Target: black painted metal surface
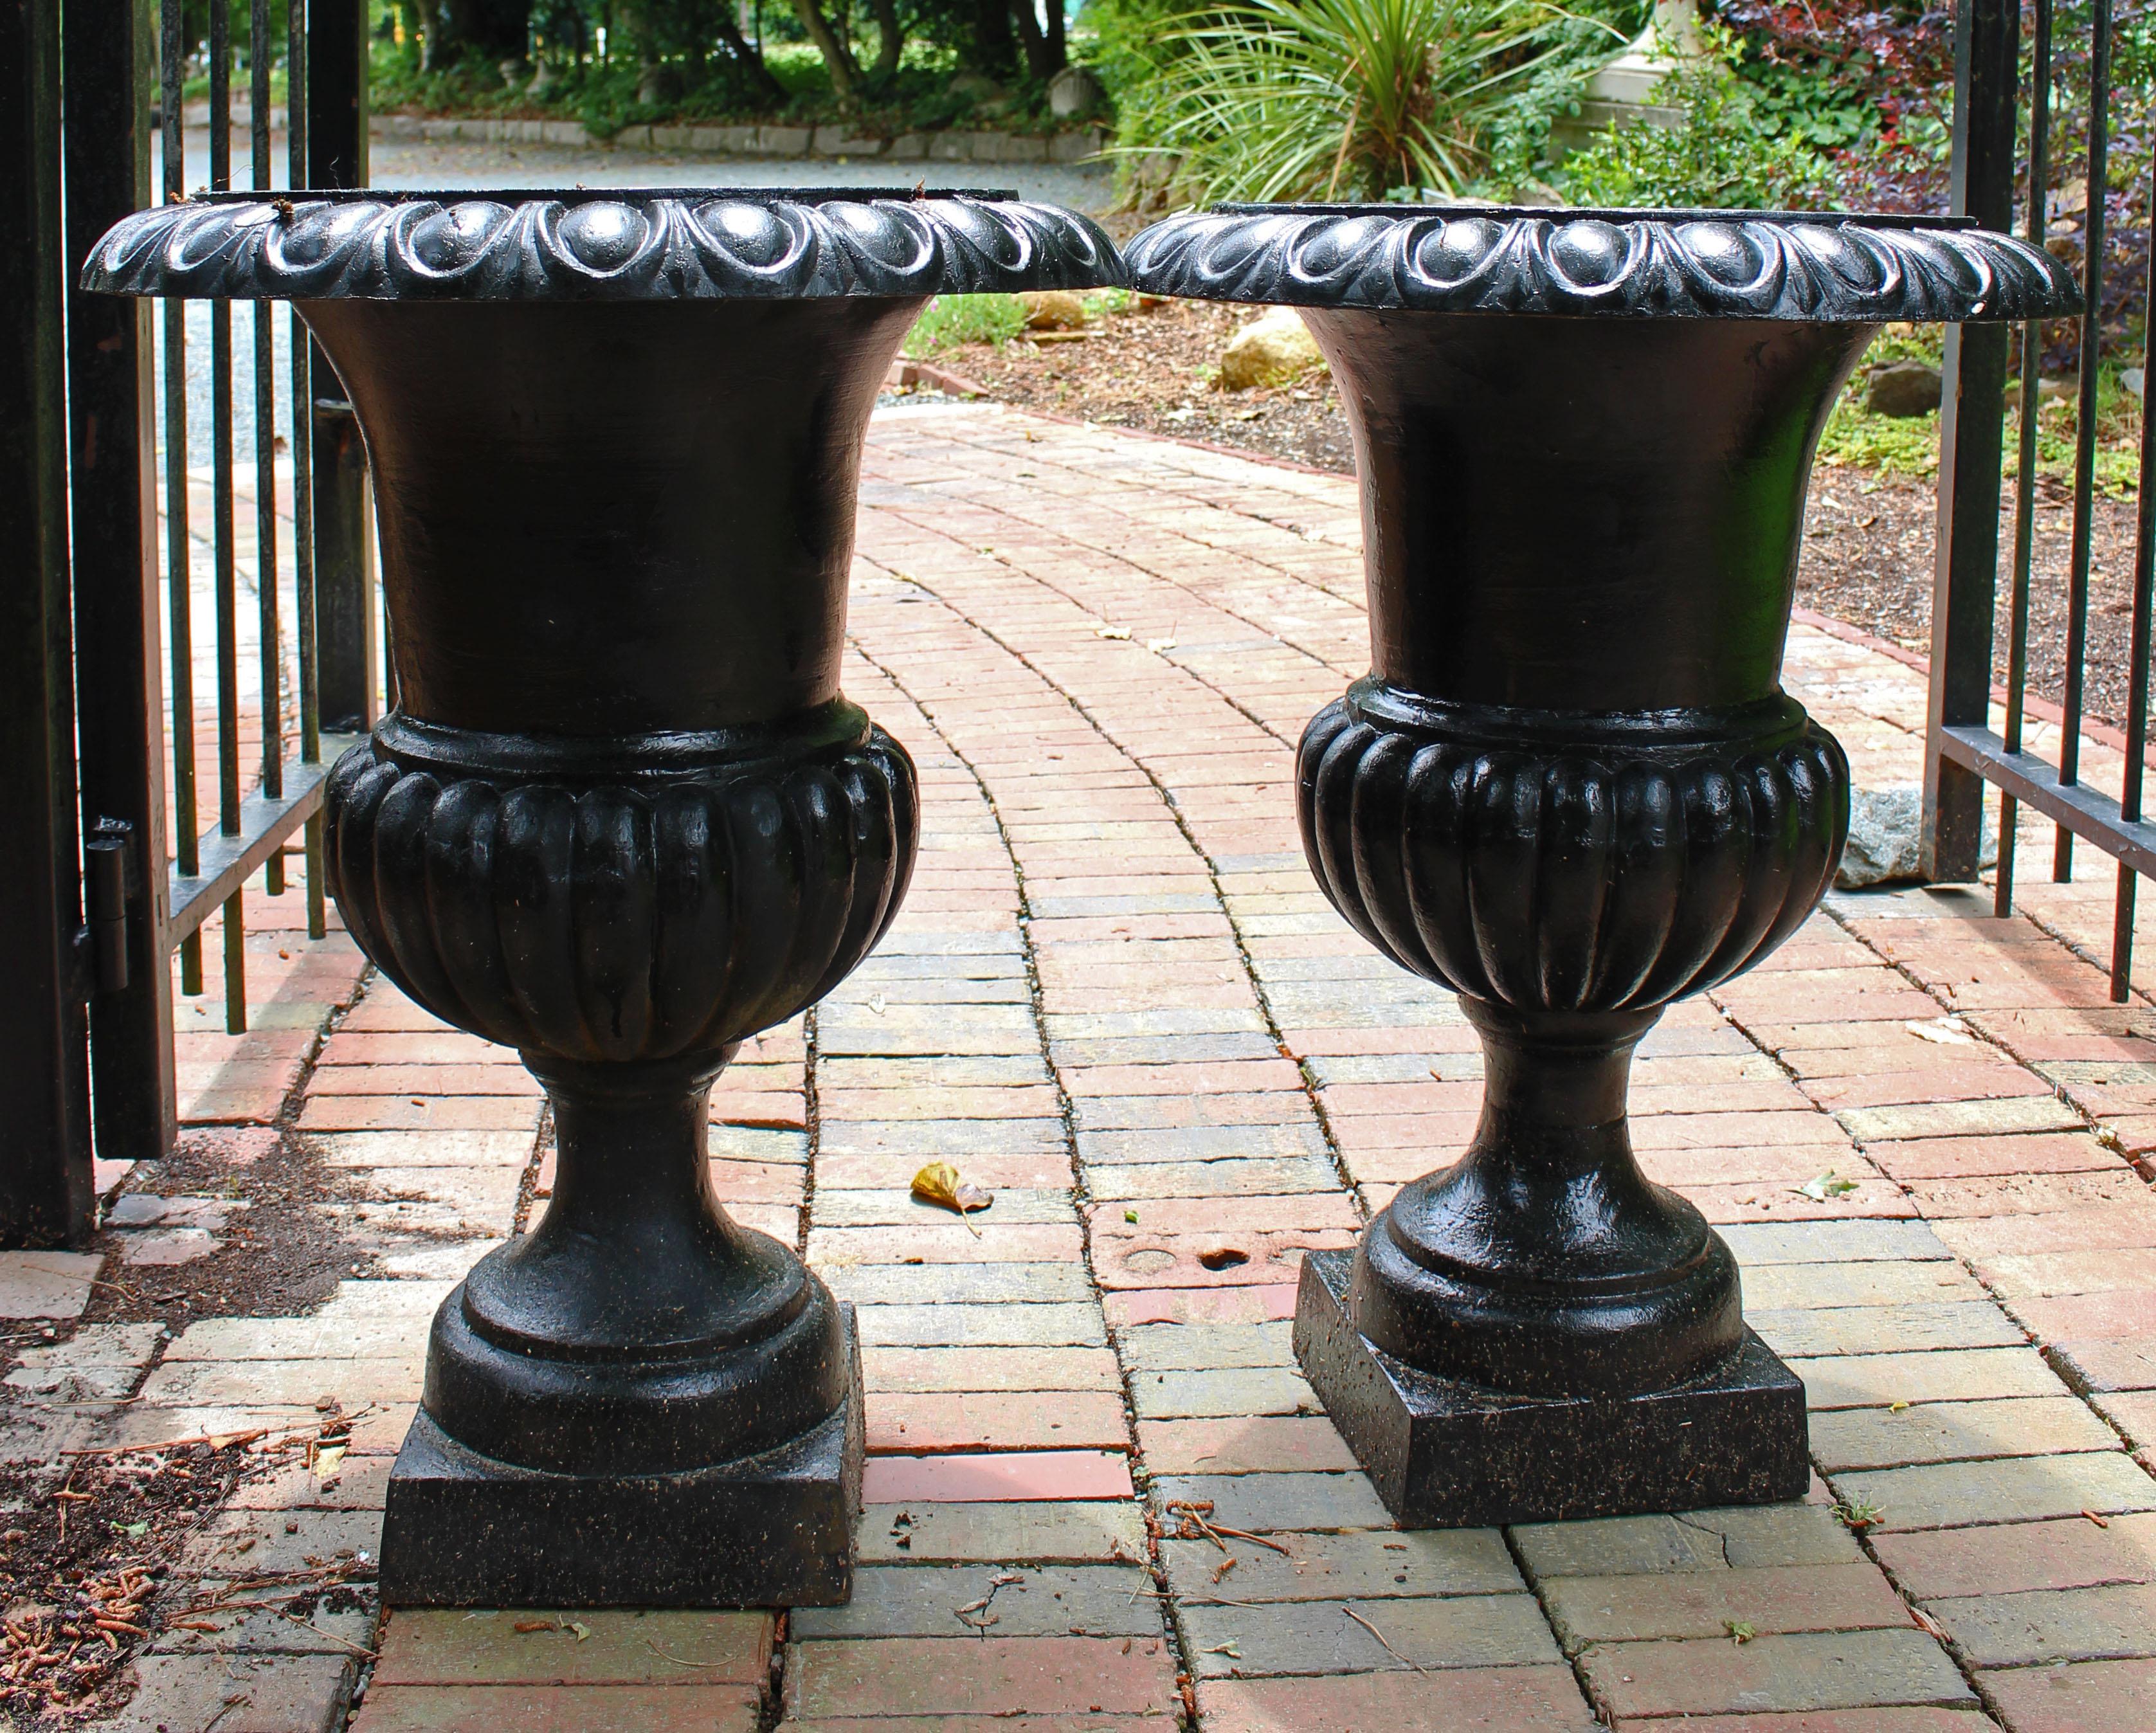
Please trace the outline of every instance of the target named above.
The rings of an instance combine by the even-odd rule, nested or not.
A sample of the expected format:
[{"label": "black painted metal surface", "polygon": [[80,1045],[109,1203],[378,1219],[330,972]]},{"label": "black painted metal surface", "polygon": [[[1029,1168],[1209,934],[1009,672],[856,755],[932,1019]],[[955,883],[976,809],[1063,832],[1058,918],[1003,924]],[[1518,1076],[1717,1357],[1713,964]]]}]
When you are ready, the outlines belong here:
[{"label": "black painted metal surface", "polygon": [[1849,774],[1840,748],[1779,686],[1810,466],[1826,411],[1881,318],[2000,318],[2073,305],[2072,285],[2042,254],[1965,226],[1716,214],[1315,211],[1176,218],[1140,235],[1128,253],[1138,288],[1295,303],[1330,361],[1354,435],[1362,486],[1373,671],[1305,731],[1296,784],[1307,857],[1319,883],[1356,928],[1400,964],[1456,991],[1484,1042],[1486,1088],[1479,1130],[1460,1159],[1407,1185],[1372,1224],[1351,1264],[1306,1263],[1295,1339],[1305,1370],[1404,1521],[1482,1524],[1798,1496],[1806,1484],[1802,1388],[1744,1327],[1735,1260],[1693,1206],[1640,1172],[1625,1118],[1630,1058],[1670,1001],[1748,968],[1801,923],[1830,883],[1846,831]]},{"label": "black painted metal surface", "polygon": [[0,900],[0,1245],[54,1245],[80,1239],[94,1218],[84,1002],[88,983],[80,906],[68,577],[67,422],[63,340],[65,279],[61,203],[59,19],[56,0],[26,0],[0,9],[0,816],[8,837],[8,877]]},{"label": "black painted metal surface", "polygon": [[[905,752],[843,697],[839,681],[861,440],[881,380],[929,292],[1117,280],[1113,249],[1081,219],[1017,202],[694,193],[592,198],[299,202],[289,226],[273,204],[167,207],[122,224],[90,275],[138,292],[280,293],[290,288],[357,415],[376,489],[398,706],[332,772],[326,802],[330,877],[347,927],[380,969],[439,1016],[518,1050],[552,1098],[559,1148],[554,1195],[540,1226],[484,1259],[443,1304],[431,1336],[423,1411],[391,1481],[382,1567],[386,1596],[403,1602],[803,1604],[845,1598],[862,1450],[857,1354],[849,1315],[787,1245],[733,1223],[713,1197],[705,1144],[709,1088],[742,1039],[810,1005],[864,958],[897,912],[918,845],[915,772]],[[634,239],[597,300],[586,278],[603,235]],[[470,245],[464,276],[442,276],[445,247]]]},{"label": "black painted metal surface", "polygon": [[[114,938],[126,953],[125,985],[102,984],[90,1000],[95,1148],[107,1160],[162,1157],[177,1130],[172,990],[166,941],[167,827],[162,660],[157,575],[153,309],[74,290],[67,300],[75,661],[93,676],[80,682],[76,724],[81,822],[85,836],[102,833],[116,847],[119,867]],[[149,76],[157,37],[154,0],[126,0],[103,10],[71,6],[63,18],[69,110],[64,140],[69,280],[108,226],[149,199]]]}]

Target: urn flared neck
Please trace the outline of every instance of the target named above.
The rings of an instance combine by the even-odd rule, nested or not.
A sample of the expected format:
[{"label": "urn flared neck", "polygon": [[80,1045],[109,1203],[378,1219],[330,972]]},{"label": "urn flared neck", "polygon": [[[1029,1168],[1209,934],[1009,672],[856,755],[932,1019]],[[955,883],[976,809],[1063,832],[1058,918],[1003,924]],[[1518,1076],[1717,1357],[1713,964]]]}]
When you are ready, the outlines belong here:
[{"label": "urn flared neck", "polygon": [[375,489],[399,710],[426,723],[483,732],[581,737],[719,730],[779,720],[827,703],[837,695],[861,441],[879,386],[921,301],[834,296],[822,300],[601,303],[393,303],[357,299],[305,302],[300,308],[347,389],[365,437]]},{"label": "urn flared neck", "polygon": [[1779,322],[1484,316],[1340,309],[1304,312],[1332,368],[1355,440],[1362,492],[1373,675],[1382,681],[1455,704],[1620,712],[1728,707],[1760,700],[1777,691],[1813,453],[1825,414],[1872,333],[1871,327]]}]

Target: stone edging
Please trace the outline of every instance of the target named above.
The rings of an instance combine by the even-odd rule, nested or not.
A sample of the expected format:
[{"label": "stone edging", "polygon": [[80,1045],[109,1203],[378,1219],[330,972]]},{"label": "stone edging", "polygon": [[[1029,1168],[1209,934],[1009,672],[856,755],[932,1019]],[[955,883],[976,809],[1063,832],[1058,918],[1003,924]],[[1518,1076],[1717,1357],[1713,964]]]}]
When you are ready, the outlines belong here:
[{"label": "stone edging", "polygon": [[[856,134],[844,126],[716,125],[631,126],[608,138],[596,137],[578,121],[429,117],[397,114],[378,114],[370,116],[370,136],[376,139],[614,147],[634,150],[696,152],[738,157],[925,162],[1073,163],[1096,157],[1110,142],[1108,131],[1096,126],[1047,136],[978,131],[912,131],[888,139]],[[196,105],[185,111],[188,126],[208,126],[208,105]],[[234,127],[249,125],[249,110],[237,104],[231,111]],[[272,110],[273,131],[284,126],[285,111]]]}]

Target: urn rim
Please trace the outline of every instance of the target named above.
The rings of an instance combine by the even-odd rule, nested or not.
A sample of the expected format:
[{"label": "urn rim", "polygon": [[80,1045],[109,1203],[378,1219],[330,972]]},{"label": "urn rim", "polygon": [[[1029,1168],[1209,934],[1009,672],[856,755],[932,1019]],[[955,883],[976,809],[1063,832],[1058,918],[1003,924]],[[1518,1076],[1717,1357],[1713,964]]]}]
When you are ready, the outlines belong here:
[{"label": "urn rim", "polygon": [[1813,323],[2012,321],[2077,312],[2082,297],[2069,272],[2042,249],[1962,219],[1868,213],[1543,208],[1517,206],[1227,203],[1175,214],[1143,230],[1124,250],[1134,289],[1172,296],[1323,309],[1777,321]]},{"label": "urn rim", "polygon": [[814,188],[684,186],[668,188],[385,189],[208,193],[125,217],[93,247],[80,280],[88,291],[179,298],[535,302],[711,301],[889,297],[1122,286],[1128,279],[1118,251],[1099,225],[1079,213],[998,190],[846,187]]}]

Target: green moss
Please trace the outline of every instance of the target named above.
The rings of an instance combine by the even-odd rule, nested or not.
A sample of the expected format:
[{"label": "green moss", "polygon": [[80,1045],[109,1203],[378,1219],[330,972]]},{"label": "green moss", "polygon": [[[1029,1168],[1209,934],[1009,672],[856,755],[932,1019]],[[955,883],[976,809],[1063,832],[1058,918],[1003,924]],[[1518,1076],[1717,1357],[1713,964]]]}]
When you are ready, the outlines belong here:
[{"label": "green moss", "polygon": [[939,296],[931,301],[909,336],[903,352],[918,359],[967,344],[996,344],[1011,340],[1024,327],[1024,305],[1013,295]]}]

